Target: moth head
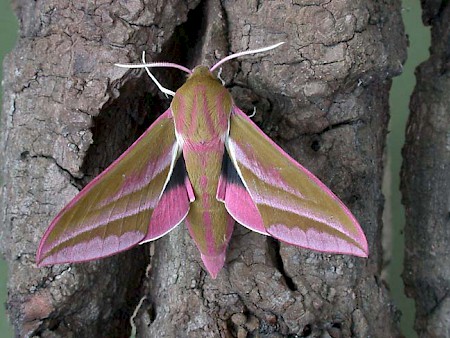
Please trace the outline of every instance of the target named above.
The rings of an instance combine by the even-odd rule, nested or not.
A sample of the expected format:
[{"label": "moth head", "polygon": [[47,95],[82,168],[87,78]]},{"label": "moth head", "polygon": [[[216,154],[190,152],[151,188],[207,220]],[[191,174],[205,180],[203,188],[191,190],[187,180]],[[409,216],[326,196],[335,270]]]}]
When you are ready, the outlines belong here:
[{"label": "moth head", "polygon": [[175,92],[162,86],[159,82],[153,75],[150,71],[150,68],[161,67],[171,68],[175,68],[183,71],[190,74],[189,80],[190,79],[203,76],[209,76],[214,79],[218,79],[211,73],[215,70],[218,69],[221,65],[230,60],[246,55],[260,53],[268,51],[278,47],[285,42],[281,42],[276,44],[266,47],[258,49],[245,51],[232,54],[224,58],[218,62],[209,69],[204,66],[198,66],[191,70],[183,66],[174,63],[164,62],[146,63],[145,58],[145,52],[143,52],[142,59],[142,64],[115,64],[119,67],[132,69],[135,68],[144,68],[151,79],[166,96],[174,96]]}]

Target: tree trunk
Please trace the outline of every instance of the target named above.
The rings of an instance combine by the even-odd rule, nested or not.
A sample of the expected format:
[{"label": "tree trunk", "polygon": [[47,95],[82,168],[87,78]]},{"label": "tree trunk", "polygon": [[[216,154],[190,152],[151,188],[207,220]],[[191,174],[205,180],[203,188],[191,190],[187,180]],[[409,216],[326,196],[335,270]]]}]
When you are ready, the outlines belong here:
[{"label": "tree trunk", "polygon": [[442,1],[422,1],[424,22],[432,26],[432,42],[429,59],[418,67],[416,73],[417,83],[410,102],[411,113],[406,130],[406,142],[403,150],[402,185],[403,200],[406,211],[406,223],[405,232],[406,250],[404,279],[407,294],[416,300],[416,317],[415,328],[420,337],[450,337],[450,198],[450,43],[450,4]]},{"label": "tree trunk", "polygon": [[[2,142],[4,182],[2,188],[2,250],[10,265],[8,309],[17,335],[56,337],[121,337],[129,335],[132,311],[138,337],[276,337],[292,335],[312,337],[397,337],[397,317],[380,276],[383,155],[388,121],[388,97],[392,76],[399,74],[405,57],[406,44],[400,12],[400,1],[351,0],[303,1],[167,1],[85,2],[44,0],[37,2],[15,1],[21,25],[21,36],[15,49],[5,62],[5,88]],[[156,242],[110,258],[84,264],[64,265],[38,269],[34,266],[37,244],[51,218],[90,180],[124,151],[169,104],[142,72],[128,72],[113,66],[117,62],[139,62],[142,50],[148,51],[147,60],[168,60],[192,67],[201,63],[208,65],[232,52],[265,46],[280,41],[288,43],[270,53],[241,59],[225,64],[223,75],[238,106],[251,112],[255,105],[258,111],[255,119],[272,138],[328,185],[352,210],[364,228],[370,247],[370,259],[316,253],[287,245],[247,230],[237,225],[229,248],[225,267],[214,281],[204,270],[197,250],[183,225]],[[155,73],[165,86],[175,89],[183,82],[184,74],[164,70]]]}]

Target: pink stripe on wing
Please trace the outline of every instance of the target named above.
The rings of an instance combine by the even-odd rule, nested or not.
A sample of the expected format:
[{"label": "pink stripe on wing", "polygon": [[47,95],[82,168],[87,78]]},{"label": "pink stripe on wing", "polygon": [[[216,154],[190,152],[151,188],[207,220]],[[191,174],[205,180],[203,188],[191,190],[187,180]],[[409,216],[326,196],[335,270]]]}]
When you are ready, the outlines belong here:
[{"label": "pink stripe on wing", "polygon": [[229,182],[225,176],[221,175],[219,181],[216,197],[218,200],[224,203],[228,213],[238,222],[242,225],[252,230],[262,234],[267,235],[262,218],[256,206],[249,193],[244,186],[235,182]]},{"label": "pink stripe on wing", "polygon": [[[88,261],[97,258],[101,258],[113,255],[126,250],[138,244],[139,240],[143,237],[143,234],[139,232],[128,232],[119,237],[111,235],[105,238],[95,237],[87,241],[59,249],[56,253],[45,258],[40,262],[39,266],[45,265],[78,262]],[[77,256],[76,260],[72,259]],[[99,248],[103,248],[100,251]]]},{"label": "pink stripe on wing", "polygon": [[307,199],[302,193],[297,190],[286,184],[278,169],[279,168],[265,168],[261,166],[259,160],[250,148],[245,151],[235,142],[231,138],[227,141],[232,150],[235,154],[236,159],[238,159],[238,162],[251,171],[256,176],[262,181],[266,183],[290,193],[291,194],[300,198]]},{"label": "pink stripe on wing", "polygon": [[[302,217],[321,223],[325,224],[330,227],[344,234],[350,238],[361,240],[361,234],[358,230],[358,233],[351,232],[345,227],[335,218],[331,215],[332,216],[328,216],[320,213],[319,211],[315,212],[308,208],[302,208],[301,205],[290,200],[284,199],[276,195],[269,195],[267,191],[266,194],[255,195],[253,199],[256,204],[260,204],[267,205],[273,208],[293,213]],[[354,230],[357,230],[356,226]]]},{"label": "pink stripe on wing", "polygon": [[316,230],[318,229],[310,228],[304,231],[299,228],[289,228],[281,224],[276,224],[269,227],[268,231],[272,236],[290,244],[298,245],[305,248],[325,252],[347,254],[363,257],[368,257],[368,251],[367,244],[362,248],[348,242],[336,236],[331,235],[327,233]]},{"label": "pink stripe on wing", "polygon": [[355,224],[361,237],[366,241],[363,231],[360,227],[358,222],[354,216],[350,211],[336,195],[324,184],[316,177],[312,173],[302,166],[291,157],[280,147],[273,141],[255,124],[251,120],[246,114],[241,111],[238,107],[234,106],[233,109],[233,113],[237,115],[243,119],[259,132],[270,144],[282,154],[295,166],[301,171],[303,172],[323,190],[327,194],[337,202],[345,213],[351,220],[353,224]]},{"label": "pink stripe on wing", "polygon": [[163,194],[159,202],[152,215],[146,237],[140,242],[142,243],[160,238],[173,229],[185,218],[189,211],[190,203],[188,194],[185,185],[172,188]]},{"label": "pink stripe on wing", "polygon": [[173,153],[178,150],[178,146],[176,143],[164,152],[167,156],[161,156],[156,159],[156,161],[147,165],[144,172],[140,172],[135,174],[136,175],[123,176],[123,181],[120,190],[115,194],[105,199],[100,203],[98,203],[98,206],[101,207],[111,204],[117,201],[125,196],[135,193],[137,191],[147,187],[154,178],[170,166],[173,160]]},{"label": "pink stripe on wing", "polygon": [[[83,220],[82,226],[73,229],[73,231],[65,231],[60,235],[56,241],[50,242],[46,241],[45,250],[47,251],[52,249],[59,245],[87,232],[94,230],[109,223],[117,220],[121,220],[135,215],[143,211],[147,210],[151,208],[153,209],[159,199],[155,199],[153,200],[148,200],[143,204],[139,206],[136,206],[136,209],[128,210],[127,211],[114,213],[110,210],[108,217],[102,217],[101,214],[96,217],[94,222],[89,222],[89,220]],[[57,218],[51,223],[57,223],[59,219]],[[142,239],[145,235],[144,233],[140,233]]]}]

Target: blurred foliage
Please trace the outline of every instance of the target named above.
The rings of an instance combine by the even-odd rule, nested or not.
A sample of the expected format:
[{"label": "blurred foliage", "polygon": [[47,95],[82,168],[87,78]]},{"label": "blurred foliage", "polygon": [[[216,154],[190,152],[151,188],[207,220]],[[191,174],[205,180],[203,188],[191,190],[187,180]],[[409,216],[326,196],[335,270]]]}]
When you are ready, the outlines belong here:
[{"label": "blurred foliage", "polygon": [[410,338],[418,337],[413,328],[415,312],[415,304],[413,300],[406,297],[404,293],[404,287],[402,278],[404,255],[404,240],[403,231],[405,223],[404,209],[401,203],[400,184],[400,172],[402,160],[401,153],[405,138],[405,127],[409,112],[409,101],[416,82],[414,72],[417,66],[429,57],[429,47],[431,43],[430,29],[422,24],[420,0],[403,0],[402,7],[402,15],[409,41],[408,56],[401,76],[394,78],[390,98],[390,110],[391,118],[389,128],[387,152],[390,175],[388,189],[384,191],[388,204],[386,209],[390,211],[391,224],[386,224],[385,227],[391,227],[391,237],[392,249],[390,260],[387,266],[387,280],[395,305],[402,311],[401,328],[404,336]]}]

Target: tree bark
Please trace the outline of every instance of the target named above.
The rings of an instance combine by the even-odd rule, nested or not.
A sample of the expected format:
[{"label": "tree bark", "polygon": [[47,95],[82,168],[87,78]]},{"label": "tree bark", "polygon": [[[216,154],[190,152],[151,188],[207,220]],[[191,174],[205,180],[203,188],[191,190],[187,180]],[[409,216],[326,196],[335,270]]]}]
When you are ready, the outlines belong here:
[{"label": "tree bark", "polygon": [[406,247],[404,280],[407,295],[416,300],[416,315],[415,328],[420,337],[450,337],[450,198],[450,46],[450,4],[442,1],[422,1],[424,22],[432,27],[432,42],[429,59],[418,67],[416,73],[417,83],[410,102],[411,113],[407,124],[405,145],[403,150],[402,185],[403,200],[406,211],[405,241]]},{"label": "tree bark", "polygon": [[[16,47],[5,63],[5,91],[2,142],[4,182],[2,188],[2,250],[10,265],[8,309],[18,336],[73,337],[122,337],[130,334],[129,320],[135,310],[133,319],[138,337],[276,337],[297,335],[306,337],[396,337],[398,317],[380,276],[381,258],[382,170],[388,119],[388,96],[392,77],[400,73],[406,49],[399,1],[232,1],[207,0],[189,1],[65,2],[50,0],[35,2],[15,1],[21,25],[21,36]],[[370,247],[370,259],[315,253],[278,242],[236,225],[225,267],[214,281],[204,272],[198,252],[184,227],[180,226],[168,236],[120,255],[95,262],[37,269],[33,263],[38,242],[50,220],[83,186],[124,151],[169,104],[142,72],[127,72],[112,65],[117,62],[139,62],[142,50],[149,52],[147,60],[168,60],[192,67],[201,63],[209,65],[230,53],[269,45],[279,41],[288,43],[271,53],[238,60],[225,65],[223,75],[238,106],[251,112],[255,105],[258,111],[255,119],[272,138],[328,185],[352,210],[364,228]],[[182,74],[165,71],[154,72],[167,87],[176,89],[182,82]]]}]

